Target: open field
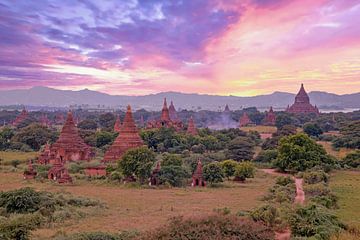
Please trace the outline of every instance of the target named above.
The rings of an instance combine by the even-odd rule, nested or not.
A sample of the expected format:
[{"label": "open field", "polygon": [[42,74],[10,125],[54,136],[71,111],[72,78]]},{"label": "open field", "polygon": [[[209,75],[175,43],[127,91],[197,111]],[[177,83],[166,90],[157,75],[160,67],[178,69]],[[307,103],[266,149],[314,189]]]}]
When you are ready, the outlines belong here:
[{"label": "open field", "polygon": [[7,165],[13,160],[20,160],[21,163],[26,163],[27,160],[30,159],[34,158],[38,156],[38,152],[14,152],[0,151],[0,159],[3,161],[2,164]]},{"label": "open field", "polygon": [[259,171],[254,179],[250,179],[245,183],[225,183],[226,187],[220,188],[190,188],[152,189],[128,188],[122,185],[111,185],[107,183],[96,184],[83,180],[75,181],[75,185],[60,185],[51,183],[46,181],[42,183],[38,181],[23,181],[20,172],[4,173],[0,173],[0,191],[24,187],[32,187],[39,190],[43,190],[53,192],[68,192],[74,195],[86,197],[99,200],[106,204],[108,208],[103,211],[79,220],[69,220],[62,226],[57,225],[55,228],[40,229],[34,232],[33,239],[47,239],[59,232],[64,232],[69,233],[83,231],[101,231],[116,232],[120,230],[133,230],[144,231],[158,226],[165,223],[171,217],[181,215],[186,217],[213,213],[215,209],[229,208],[232,212],[245,211],[257,206],[261,203],[261,197],[274,182],[274,177]]},{"label": "open field", "polygon": [[353,151],[354,151],[354,149],[342,148],[341,148],[338,150],[333,149],[331,143],[331,142],[322,141],[318,141],[317,143],[322,145],[327,152],[329,154],[333,156],[338,159],[342,159],[343,158],[349,153]]},{"label": "open field", "polygon": [[268,126],[258,125],[256,126],[246,126],[239,128],[242,130],[246,132],[252,131],[256,131],[260,133],[275,133],[277,130],[278,129],[274,126]]}]

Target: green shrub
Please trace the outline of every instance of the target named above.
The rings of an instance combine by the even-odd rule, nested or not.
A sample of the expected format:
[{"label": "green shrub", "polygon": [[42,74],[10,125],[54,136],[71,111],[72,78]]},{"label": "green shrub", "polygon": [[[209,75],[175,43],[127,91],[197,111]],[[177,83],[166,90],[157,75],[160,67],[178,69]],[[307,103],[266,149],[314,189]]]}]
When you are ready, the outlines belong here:
[{"label": "green shrub", "polygon": [[254,161],[264,163],[269,163],[276,159],[278,155],[278,151],[275,149],[272,149],[268,150],[264,150],[260,151],[260,152],[257,156]]},{"label": "green shrub", "polygon": [[323,196],[316,196],[311,198],[310,201],[319,205],[321,205],[329,209],[337,209],[338,207],[338,197],[335,195],[331,193],[327,194],[329,195]]},{"label": "green shrub", "polygon": [[276,180],[275,184],[282,186],[288,186],[290,184],[294,184],[295,182],[293,178],[289,176],[280,176],[276,178]]},{"label": "green shrub", "polygon": [[330,194],[331,190],[325,184],[321,183],[317,183],[317,184],[306,185],[305,184],[304,189],[306,196],[312,197],[319,196],[325,196],[329,194]]},{"label": "green shrub", "polygon": [[27,214],[23,215],[15,216],[6,219],[0,220],[0,239],[5,240],[14,240],[12,239],[21,240],[28,240],[30,236],[30,232],[36,228],[42,223],[43,219],[40,214]]},{"label": "green shrub", "polygon": [[358,168],[360,167],[360,150],[356,150],[358,151],[352,152],[350,153],[346,155],[346,156],[341,163],[341,164],[343,167]]},{"label": "green shrub", "polygon": [[224,177],[224,174],[222,169],[219,163],[210,163],[206,165],[205,165],[203,169],[203,176],[205,180],[206,181],[210,183],[210,184],[222,182]]},{"label": "green shrub", "polygon": [[34,190],[30,188],[24,188],[20,189],[6,192],[1,192],[0,195],[0,207],[4,207],[8,213],[32,213],[38,211],[41,207],[42,196],[41,193]]},{"label": "green shrub", "polygon": [[179,187],[184,185],[186,184],[185,182],[186,178],[190,177],[189,173],[184,167],[176,165],[168,165],[166,166],[162,166],[160,171],[159,178],[160,182],[163,184],[168,184],[175,187]]},{"label": "green shrub", "polygon": [[280,222],[279,217],[279,211],[275,206],[268,204],[267,205],[261,206],[250,212],[250,215],[253,220],[257,222],[260,221],[265,223],[266,225],[271,226],[271,227]]},{"label": "green shrub", "polygon": [[71,163],[68,167],[69,173],[74,174],[81,172],[84,168],[85,167],[78,163]]},{"label": "green shrub", "polygon": [[245,181],[247,177],[248,178],[253,178],[255,173],[255,169],[254,165],[250,162],[246,161],[247,162],[242,162],[237,165],[235,171],[234,175],[236,181]]},{"label": "green shrub", "polygon": [[236,167],[238,164],[239,163],[233,160],[226,160],[222,162],[221,161],[221,166],[223,170],[225,177],[229,178],[233,176],[234,176],[236,168]]},{"label": "green shrub", "polygon": [[329,175],[323,171],[321,170],[317,171],[310,171],[303,173],[303,178],[305,183],[310,184],[314,184],[322,182],[327,183],[329,179]]},{"label": "green shrub", "polygon": [[268,227],[260,223],[256,223],[248,219],[243,218],[231,215],[215,215],[206,217],[189,219],[184,219],[181,217],[173,218],[168,225],[162,227],[149,232],[144,233],[139,239],[144,240],[187,240],[191,239],[202,240],[216,240],[220,239],[225,240],[231,240],[235,239],[240,240],[267,240],[274,239],[274,232]]},{"label": "green shrub", "polygon": [[291,229],[293,235],[299,237],[311,237],[315,239],[325,240],[329,240],[332,235],[340,231],[346,227],[338,218],[325,208],[314,204],[310,204],[310,205],[302,207],[297,208],[294,212],[289,218],[289,222]]}]

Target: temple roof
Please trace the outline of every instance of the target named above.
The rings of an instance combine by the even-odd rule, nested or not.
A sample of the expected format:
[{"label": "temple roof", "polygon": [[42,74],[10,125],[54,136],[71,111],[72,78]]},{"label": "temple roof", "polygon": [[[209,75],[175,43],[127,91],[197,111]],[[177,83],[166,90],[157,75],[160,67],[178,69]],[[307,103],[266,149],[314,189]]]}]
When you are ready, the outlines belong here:
[{"label": "temple roof", "polygon": [[164,121],[170,121],[169,108],[168,110],[166,98],[164,98],[163,108],[162,109],[161,120]]},{"label": "temple roof", "polygon": [[196,135],[197,133],[197,129],[196,129],[194,121],[192,116],[191,116],[188,123],[187,133],[192,135]]}]

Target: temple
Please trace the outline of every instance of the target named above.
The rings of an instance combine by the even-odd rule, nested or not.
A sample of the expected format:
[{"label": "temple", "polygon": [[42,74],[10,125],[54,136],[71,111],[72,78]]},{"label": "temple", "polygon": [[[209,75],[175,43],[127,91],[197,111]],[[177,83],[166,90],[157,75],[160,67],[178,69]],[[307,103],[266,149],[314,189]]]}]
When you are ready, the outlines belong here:
[{"label": "temple", "polygon": [[297,95],[296,95],[294,104],[289,107],[290,106],[287,107],[286,112],[297,114],[305,114],[312,113],[319,114],[319,111],[317,107],[310,104],[310,99],[304,88],[303,84],[301,84],[301,87]]},{"label": "temple", "polygon": [[173,101],[171,101],[169,108],[169,114],[170,120],[175,121],[179,120],[178,119],[177,113],[175,108],[173,104]]},{"label": "temple", "polygon": [[202,165],[201,161],[199,160],[197,164],[196,170],[195,171],[192,177],[192,187],[198,186],[205,187],[206,185],[206,183],[203,178]]},{"label": "temple", "polygon": [[16,127],[17,126],[25,120],[27,119],[29,114],[28,113],[26,109],[24,108],[20,114],[16,117],[12,124],[12,125]]},{"label": "temple", "polygon": [[122,124],[119,116],[117,116],[114,126],[114,132],[120,132]]},{"label": "temple", "polygon": [[264,124],[265,125],[274,126],[276,122],[276,116],[274,112],[272,107],[271,106],[268,112],[267,111],[263,122]]},{"label": "temple", "polygon": [[84,160],[89,161],[91,157],[91,148],[83,140],[79,135],[73,119],[72,111],[69,111],[67,117],[66,121],[63,127],[59,137],[55,143],[51,145],[50,150],[51,154],[54,154],[55,157],[59,157],[64,161],[77,161]]},{"label": "temple", "polygon": [[38,164],[44,164],[42,165],[50,164],[50,161],[53,157],[54,159],[54,153],[52,157],[51,155],[50,146],[47,142],[43,150],[40,154],[38,158]]},{"label": "temple", "polygon": [[37,173],[34,169],[32,163],[32,162],[30,159],[28,163],[28,168],[24,171],[23,175],[24,179],[34,179],[36,177]]},{"label": "temple", "polygon": [[56,158],[56,160],[51,168],[49,169],[48,174],[48,179],[55,181],[56,181],[59,183],[72,183],[72,179],[68,172],[67,168],[65,167],[63,162],[60,158]]},{"label": "temple", "polygon": [[192,115],[189,120],[187,130],[187,134],[193,135],[197,135],[198,133],[196,128],[195,125]]},{"label": "temple", "polygon": [[239,123],[240,127],[242,127],[252,124],[252,122],[249,117],[247,113],[245,111],[241,117],[240,116]]},{"label": "temple", "polygon": [[111,162],[119,160],[126,151],[133,148],[139,147],[144,145],[143,141],[140,136],[132,115],[131,107],[128,106],[122,126],[118,135],[114,142],[107,151],[104,156],[103,162]]},{"label": "temple", "polygon": [[46,127],[51,127],[51,122],[48,118],[46,114],[42,114],[40,117],[39,122],[40,120],[41,125],[45,126]]},{"label": "temple", "polygon": [[166,98],[164,98],[164,101],[160,119],[156,120],[149,121],[147,124],[147,128],[149,129],[154,128],[158,128],[165,127],[169,128],[173,127],[175,130],[179,131],[183,129],[183,125],[181,121],[177,120],[171,119],[169,111],[169,109],[167,106]]}]

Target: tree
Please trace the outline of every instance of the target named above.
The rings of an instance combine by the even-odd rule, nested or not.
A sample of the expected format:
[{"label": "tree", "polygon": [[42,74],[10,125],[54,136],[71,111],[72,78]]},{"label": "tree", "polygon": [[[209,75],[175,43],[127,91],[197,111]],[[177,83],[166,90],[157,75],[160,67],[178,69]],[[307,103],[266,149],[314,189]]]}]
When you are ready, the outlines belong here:
[{"label": "tree", "polygon": [[254,146],[252,141],[249,138],[245,137],[238,137],[230,141],[230,142],[227,147],[226,156],[227,158],[236,160],[237,161],[242,161],[251,160],[254,154],[254,149],[253,151]]},{"label": "tree", "polygon": [[146,147],[141,147],[139,148],[131,149],[126,152],[121,159],[118,164],[120,169],[125,176],[134,176],[143,184],[146,179],[150,177],[152,167],[155,162],[155,153],[151,150]]},{"label": "tree", "polygon": [[99,116],[99,123],[102,128],[105,129],[109,130],[109,131],[113,129],[115,123],[116,117],[111,113],[106,113]]},{"label": "tree", "polygon": [[13,136],[12,141],[16,142],[20,142],[26,144],[32,148],[33,150],[38,151],[42,145],[49,141],[54,141],[57,137],[57,133],[53,131],[52,131],[46,127],[38,124],[32,124],[28,126],[23,128],[16,134]]},{"label": "tree", "polygon": [[77,125],[78,128],[88,130],[95,130],[97,129],[97,125],[96,121],[90,119],[86,119],[82,121]]},{"label": "tree", "polygon": [[182,166],[176,165],[164,165],[166,166],[162,166],[160,171],[159,178],[160,182],[163,183],[167,183],[171,185],[171,186],[178,187],[183,185],[185,179],[189,177],[190,177],[190,175],[188,171]]},{"label": "tree", "polygon": [[279,153],[277,158],[274,162],[274,166],[278,168],[282,171],[304,171],[312,168],[316,166],[325,167],[333,166],[335,163],[334,159],[328,155],[323,147],[315,142],[315,141],[305,134],[299,132],[299,134],[283,137],[280,141],[278,149]]},{"label": "tree", "polygon": [[247,162],[242,162],[237,165],[235,171],[234,176],[235,174],[235,180],[238,181],[245,181],[247,177],[248,178],[253,178],[255,173],[255,169],[254,165],[250,162],[246,161]]},{"label": "tree", "polygon": [[305,124],[303,128],[304,132],[310,136],[312,136],[317,137],[323,133],[322,129],[315,123],[309,123]]},{"label": "tree", "polygon": [[205,180],[206,181],[210,183],[210,184],[222,182],[224,177],[224,174],[222,169],[219,163],[210,163],[206,165],[205,165],[203,169],[203,176]]},{"label": "tree", "polygon": [[267,163],[269,163],[276,159],[278,154],[278,151],[275,149],[271,150],[271,149],[269,150],[264,150],[260,151],[260,152],[255,159],[256,162]]},{"label": "tree", "polygon": [[346,156],[341,163],[342,166],[347,167],[356,168],[360,167],[360,150],[359,150],[352,152],[346,155]]},{"label": "tree", "polygon": [[112,144],[117,135],[113,133],[105,131],[100,131],[95,134],[96,138],[96,145],[97,147],[101,147],[108,144]]},{"label": "tree", "polygon": [[161,164],[162,167],[169,166],[181,166],[182,164],[182,160],[178,155],[172,154],[164,154]]},{"label": "tree", "polygon": [[275,124],[277,128],[280,128],[284,126],[285,125],[290,125],[294,123],[293,119],[289,114],[283,113],[281,114],[279,114],[276,118],[276,122]]},{"label": "tree", "polygon": [[225,177],[229,178],[228,179],[233,176],[234,176],[235,171],[236,167],[239,164],[236,161],[232,160],[226,160],[222,162],[221,161],[221,166],[223,170]]}]

